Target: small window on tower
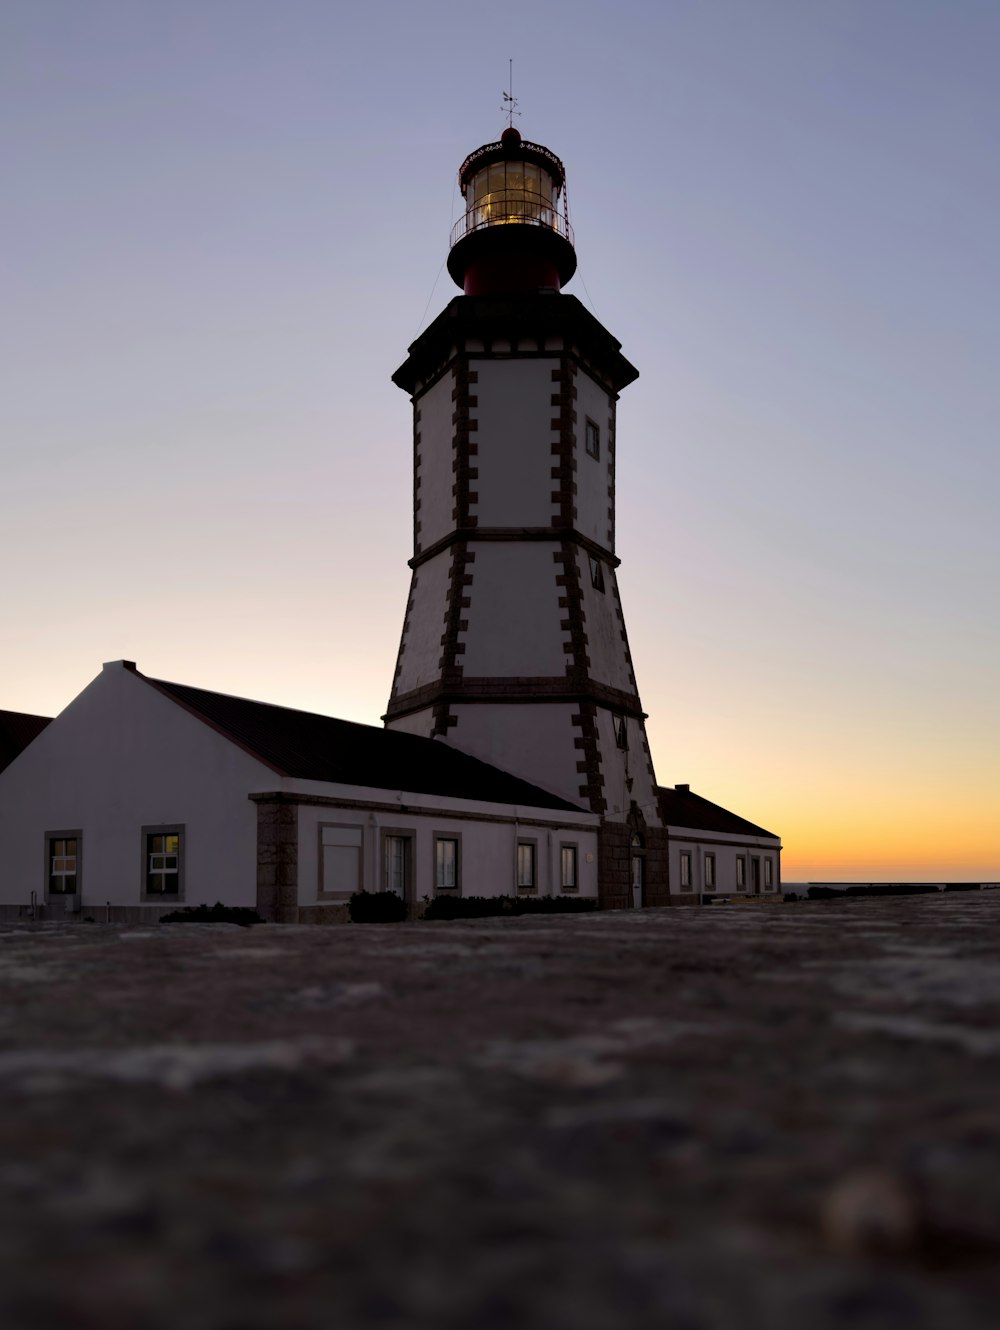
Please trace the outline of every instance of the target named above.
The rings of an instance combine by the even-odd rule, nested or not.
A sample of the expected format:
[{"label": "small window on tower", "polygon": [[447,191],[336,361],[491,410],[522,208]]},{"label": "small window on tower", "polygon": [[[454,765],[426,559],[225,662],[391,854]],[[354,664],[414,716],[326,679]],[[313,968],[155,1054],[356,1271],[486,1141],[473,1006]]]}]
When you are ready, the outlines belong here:
[{"label": "small window on tower", "polygon": [[619,749],[628,750],[628,737],[627,722],[625,716],[616,716],[614,720],[614,725],[616,744]]},{"label": "small window on tower", "polygon": [[591,456],[598,459],[600,455],[600,430],[598,425],[591,419],[587,417],[585,429],[585,442],[586,452]]},{"label": "small window on tower", "polygon": [[600,592],[604,592],[605,586],[602,560],[591,555],[589,558],[592,586]]}]

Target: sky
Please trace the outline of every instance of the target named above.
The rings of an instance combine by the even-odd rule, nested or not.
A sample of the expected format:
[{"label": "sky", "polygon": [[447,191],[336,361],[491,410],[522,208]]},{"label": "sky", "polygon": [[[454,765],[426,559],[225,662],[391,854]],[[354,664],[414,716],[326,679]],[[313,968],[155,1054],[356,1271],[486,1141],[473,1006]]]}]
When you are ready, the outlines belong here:
[{"label": "sky", "polygon": [[0,9],[0,153],[7,185],[0,223],[1,708],[56,715],[110,659],[131,658],[149,675],[377,724],[388,698],[409,582],[411,543],[410,402],[389,380],[415,336],[457,292],[444,268],[462,158],[500,133],[509,57],[524,134],[564,159],[580,269],[568,288],[618,337],[641,376],[618,404],[618,577],[658,781],[682,783],[782,835],[785,880],[1000,879],[1000,522],[1000,261],[999,6],[992,0],[530,0],[349,4],[333,0],[7,0]]}]

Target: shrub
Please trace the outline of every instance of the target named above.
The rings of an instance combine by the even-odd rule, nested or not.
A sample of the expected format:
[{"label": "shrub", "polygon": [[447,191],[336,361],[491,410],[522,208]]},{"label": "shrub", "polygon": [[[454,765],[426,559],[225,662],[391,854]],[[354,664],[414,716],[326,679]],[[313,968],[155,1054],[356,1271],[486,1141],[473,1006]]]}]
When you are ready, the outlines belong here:
[{"label": "shrub", "polygon": [[266,922],[254,908],[229,906],[217,902],[212,906],[202,905],[173,911],[160,917],[159,923],[216,922],[234,923],[244,927]]},{"label": "shrub", "polygon": [[365,923],[399,922],[407,919],[407,909],[405,901],[395,892],[387,891],[377,892],[357,891],[351,896],[349,904],[349,915],[352,922]]},{"label": "shrub", "polygon": [[500,896],[496,897],[440,895],[428,901],[423,916],[427,920],[447,920],[451,919],[549,913],[578,913],[596,909],[597,902],[592,898],[558,897],[522,897]]},{"label": "shrub", "polygon": [[949,883],[944,886],[945,892],[970,891],[977,891],[981,890],[981,884],[977,883]]},{"label": "shrub", "polygon": [[809,900],[816,900],[829,899],[841,896],[842,892],[832,888],[816,886],[810,886],[807,890],[807,895]]}]

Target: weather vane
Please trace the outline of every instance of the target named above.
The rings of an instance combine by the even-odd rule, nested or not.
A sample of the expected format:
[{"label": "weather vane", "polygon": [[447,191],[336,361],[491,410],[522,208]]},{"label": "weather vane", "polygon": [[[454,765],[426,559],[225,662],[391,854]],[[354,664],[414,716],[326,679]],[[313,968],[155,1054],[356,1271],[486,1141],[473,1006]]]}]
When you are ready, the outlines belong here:
[{"label": "weather vane", "polygon": [[512,85],[512,57],[509,61],[509,77],[508,90],[502,93],[504,104],[502,109],[508,118],[508,127],[512,127],[513,121],[513,117],[516,115],[520,116],[521,112],[517,109],[517,99],[513,96]]}]

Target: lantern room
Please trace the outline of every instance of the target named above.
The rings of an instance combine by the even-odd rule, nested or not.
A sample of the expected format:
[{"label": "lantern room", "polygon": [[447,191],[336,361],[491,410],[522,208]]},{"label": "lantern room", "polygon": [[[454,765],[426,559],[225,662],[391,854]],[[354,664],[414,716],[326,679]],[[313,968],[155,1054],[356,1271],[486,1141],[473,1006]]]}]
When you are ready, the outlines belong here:
[{"label": "lantern room", "polygon": [[525,141],[514,127],[505,130],[499,142],[483,145],[464,160],[458,177],[466,211],[452,231],[448,267],[453,280],[470,296],[558,291],[575,273],[576,259],[566,205],[564,168],[562,162],[544,146]]}]

